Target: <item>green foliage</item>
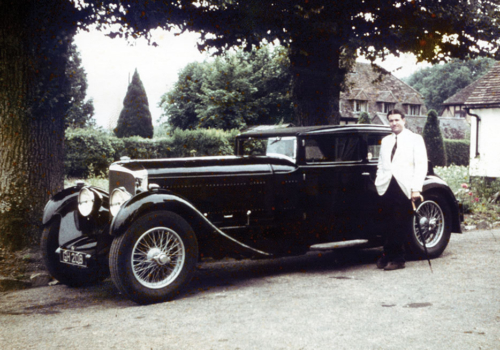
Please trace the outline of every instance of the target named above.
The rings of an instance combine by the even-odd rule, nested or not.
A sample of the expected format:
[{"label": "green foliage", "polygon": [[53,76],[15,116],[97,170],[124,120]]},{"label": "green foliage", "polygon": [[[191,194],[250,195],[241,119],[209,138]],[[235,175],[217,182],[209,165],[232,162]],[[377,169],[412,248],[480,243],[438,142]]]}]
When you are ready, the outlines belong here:
[{"label": "green foliage", "polygon": [[426,123],[425,123],[422,135],[424,139],[426,146],[428,158],[434,166],[444,166],[447,164],[446,159],[446,155],[443,136],[442,135],[439,124],[439,120],[437,116],[437,112],[434,110],[430,110],[427,117]]},{"label": "green foliage", "polygon": [[427,108],[439,110],[442,109],[442,103],[447,99],[476,80],[487,72],[495,61],[495,60],[487,58],[478,58],[476,59],[468,59],[464,60],[454,59],[448,63],[436,65],[418,71],[405,80],[407,83],[421,93],[424,97]]},{"label": "green foliage", "polygon": [[368,113],[364,111],[364,112],[361,113],[357,123],[360,124],[371,124],[371,121]]},{"label": "green foliage", "polygon": [[[109,18],[123,26],[113,34],[118,35],[142,35],[159,26],[170,30],[174,25],[201,33],[199,47],[220,53],[234,46],[243,46],[248,50],[259,46],[264,42],[279,42],[289,48],[293,83],[292,96],[297,125],[307,125],[331,123],[338,124],[340,120],[339,103],[340,87],[348,70],[345,63],[360,54],[371,60],[391,54],[399,55],[404,52],[414,53],[420,61],[435,63],[445,61],[451,57],[484,56],[498,55],[500,29],[497,23],[497,6],[495,2],[458,0],[437,1],[433,0],[407,1],[370,1],[358,0],[346,1],[314,0],[272,1],[266,7],[261,0],[229,1],[212,0],[197,2],[190,0],[179,0],[174,2],[161,1],[151,2],[136,1],[122,2],[115,8],[110,5]],[[488,41],[489,45],[477,44]]]},{"label": "green foliage", "polygon": [[66,136],[65,175],[70,178],[82,178],[107,176],[108,167],[113,161],[117,161],[123,156],[127,156],[133,159],[146,159],[199,156],[230,155],[234,153],[235,136],[240,132],[236,129],[227,131],[212,129],[186,130],[175,129],[171,134],[164,137],[152,139],[145,139],[140,137],[118,138],[93,129],[69,129]]},{"label": "green foliage", "polygon": [[444,142],[446,153],[447,164],[450,165],[465,166],[469,166],[470,154],[470,140],[465,140],[445,139]]},{"label": "green foliage", "polygon": [[168,125],[172,128],[189,129],[203,128],[232,129],[241,129],[249,125],[264,124],[276,124],[281,121],[291,121],[293,117],[293,111],[291,103],[291,77],[288,70],[288,62],[284,48],[278,46],[273,49],[265,45],[264,47],[247,52],[240,50],[228,53],[224,56],[200,63],[196,62],[188,64],[179,74],[179,78],[172,90],[162,96],[160,105],[164,110],[162,118],[167,120]]},{"label": "green foliage", "polygon": [[69,107],[65,117],[65,126],[73,128],[82,128],[95,127],[96,123],[93,118],[94,112],[93,99],[86,100],[87,80],[86,72],[82,66],[81,56],[77,49],[75,44],[71,43],[69,50],[69,56],[66,69],[66,75],[69,85],[64,92],[66,95],[69,102]]},{"label": "green foliage", "polygon": [[175,129],[172,134],[172,156],[175,157],[198,156],[221,155],[230,155],[234,154],[234,148],[235,138],[239,132],[237,129],[226,131],[214,129],[202,130],[185,130]]},{"label": "green foliage", "polygon": [[86,178],[90,176],[106,176],[109,164],[114,161],[114,157],[115,151],[112,146],[108,135],[100,131],[89,129],[68,129],[66,133],[65,146],[65,158],[64,163],[66,176],[73,177]]},{"label": "green foliage", "polygon": [[120,114],[115,132],[116,136],[120,138],[134,136],[138,136],[146,138],[151,138],[153,135],[153,128],[147,95],[136,68],[131,82],[128,87],[127,93],[123,102],[124,106]]}]

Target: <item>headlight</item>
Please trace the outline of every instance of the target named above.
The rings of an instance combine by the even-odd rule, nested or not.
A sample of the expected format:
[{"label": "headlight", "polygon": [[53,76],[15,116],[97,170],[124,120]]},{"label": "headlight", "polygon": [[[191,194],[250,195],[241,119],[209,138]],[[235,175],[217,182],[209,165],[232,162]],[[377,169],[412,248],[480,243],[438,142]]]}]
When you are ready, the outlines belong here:
[{"label": "headlight", "polygon": [[123,187],[119,187],[121,188],[116,188],[112,193],[110,199],[110,212],[112,216],[115,216],[118,212],[120,208],[126,201],[132,197],[132,195],[126,191]]},{"label": "headlight", "polygon": [[96,197],[95,193],[87,188],[82,188],[79,193],[78,198],[78,209],[81,215],[85,217],[89,216],[92,212],[94,208],[95,200],[96,202]]}]

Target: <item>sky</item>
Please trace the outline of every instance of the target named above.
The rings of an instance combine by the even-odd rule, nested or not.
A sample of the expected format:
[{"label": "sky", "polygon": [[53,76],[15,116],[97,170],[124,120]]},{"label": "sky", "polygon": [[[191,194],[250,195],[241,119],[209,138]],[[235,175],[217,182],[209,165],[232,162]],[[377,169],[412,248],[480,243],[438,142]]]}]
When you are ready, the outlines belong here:
[{"label": "sky", "polygon": [[[111,39],[95,29],[88,32],[82,31],[75,36],[75,42],[81,55],[83,66],[87,74],[87,98],[93,98],[95,110],[94,117],[98,125],[106,129],[113,129],[123,106],[123,100],[126,94],[129,82],[136,68],[137,69],[146,91],[152,116],[153,124],[156,125],[162,111],[158,106],[161,96],[172,88],[177,80],[179,71],[183,69],[188,63],[196,61],[200,62],[209,58],[208,54],[199,52],[196,45],[199,35],[195,33],[186,33],[176,36],[172,33],[164,31],[154,31],[153,40],[158,43],[158,47],[150,46],[145,39],[137,39],[131,44],[124,39],[115,38]],[[416,70],[426,66],[421,64],[417,65],[414,56],[406,55],[399,58],[391,57],[383,62],[376,62],[384,68],[392,72],[396,77],[401,78],[407,77]]]}]

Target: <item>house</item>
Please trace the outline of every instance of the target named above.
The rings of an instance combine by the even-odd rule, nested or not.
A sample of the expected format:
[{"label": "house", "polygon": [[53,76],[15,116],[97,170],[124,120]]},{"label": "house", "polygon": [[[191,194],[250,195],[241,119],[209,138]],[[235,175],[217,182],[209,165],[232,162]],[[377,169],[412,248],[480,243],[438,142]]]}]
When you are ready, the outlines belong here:
[{"label": "house", "polygon": [[355,123],[362,112],[367,112],[371,118],[372,123],[388,125],[386,116],[387,112],[395,108],[402,110],[407,115],[407,124],[410,129],[417,132],[421,132],[425,123],[426,119],[427,110],[425,106],[423,96],[417,91],[410,86],[394,76],[386,70],[377,66],[374,67],[370,64],[357,62],[348,76],[346,80],[346,92],[341,93],[340,100],[340,105],[341,121],[344,123]]},{"label": "house", "polygon": [[470,166],[469,171],[470,176],[476,177],[495,178],[500,177],[500,137],[497,136],[500,129],[500,62],[497,62],[486,74],[475,82],[468,95],[463,108],[471,118]]},{"label": "house", "polygon": [[465,109],[465,103],[472,92],[476,87],[479,81],[478,79],[476,81],[467,86],[456,93],[443,102],[443,109],[440,118],[440,124],[445,138],[462,139],[464,138],[470,130],[470,117]]}]

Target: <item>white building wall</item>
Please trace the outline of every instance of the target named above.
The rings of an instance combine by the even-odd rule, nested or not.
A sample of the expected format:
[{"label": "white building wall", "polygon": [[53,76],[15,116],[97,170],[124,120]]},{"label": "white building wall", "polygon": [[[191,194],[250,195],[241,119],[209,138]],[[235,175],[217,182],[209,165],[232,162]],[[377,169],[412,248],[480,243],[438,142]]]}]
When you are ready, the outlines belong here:
[{"label": "white building wall", "polygon": [[[470,176],[500,177],[500,108],[492,109],[471,109],[469,115],[478,115],[480,119],[479,124],[479,133],[476,132],[477,128],[477,118],[471,118],[470,165]],[[478,150],[480,154],[476,156],[476,135],[479,135]]]}]

